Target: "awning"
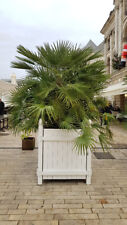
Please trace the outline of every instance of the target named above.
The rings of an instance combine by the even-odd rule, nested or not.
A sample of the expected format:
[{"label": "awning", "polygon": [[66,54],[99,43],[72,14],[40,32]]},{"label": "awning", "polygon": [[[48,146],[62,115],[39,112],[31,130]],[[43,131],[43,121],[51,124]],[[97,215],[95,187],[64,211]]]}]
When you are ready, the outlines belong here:
[{"label": "awning", "polygon": [[108,86],[109,87],[105,88],[101,94],[102,96],[107,97],[112,96],[119,95],[127,93],[127,85],[124,84],[124,82],[120,82],[120,83]]}]

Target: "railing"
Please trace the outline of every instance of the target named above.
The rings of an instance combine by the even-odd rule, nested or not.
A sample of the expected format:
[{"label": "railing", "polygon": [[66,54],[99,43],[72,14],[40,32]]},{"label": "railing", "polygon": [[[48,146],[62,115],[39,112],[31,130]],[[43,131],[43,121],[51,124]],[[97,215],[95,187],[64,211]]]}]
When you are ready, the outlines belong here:
[{"label": "railing", "polygon": [[118,83],[118,81],[122,82],[125,77],[126,75],[127,77],[127,66],[119,70],[115,70],[111,75],[111,78],[110,83],[114,84],[117,83]]}]

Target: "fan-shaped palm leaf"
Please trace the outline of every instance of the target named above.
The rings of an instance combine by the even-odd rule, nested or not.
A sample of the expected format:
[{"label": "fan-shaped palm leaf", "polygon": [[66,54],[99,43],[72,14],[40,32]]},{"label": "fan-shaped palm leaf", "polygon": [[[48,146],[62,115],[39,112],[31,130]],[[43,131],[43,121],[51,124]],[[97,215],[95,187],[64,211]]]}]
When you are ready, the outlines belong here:
[{"label": "fan-shaped palm leaf", "polygon": [[[57,127],[67,129],[81,129],[81,135],[76,140],[76,145],[82,153],[89,148],[94,149],[96,142],[95,132],[99,135],[99,140],[103,149],[110,143],[111,135],[108,123],[105,128],[100,126],[100,108],[103,104],[95,99],[94,96],[97,96],[100,91],[105,87],[106,81],[109,77],[104,73],[104,63],[99,60],[100,53],[93,53],[90,48],[82,48],[67,41],[59,41],[55,44],[49,44],[47,43],[40,47],[37,47],[37,52],[33,52],[22,46],[18,46],[17,51],[21,56],[17,56],[17,61],[12,63],[13,68],[25,69],[27,73],[27,77],[22,81],[13,93],[10,101],[12,106],[10,117],[11,125],[15,132],[23,130],[35,129],[37,130],[39,117],[43,119],[44,126],[49,127]],[[89,120],[93,122],[91,124]]]}]

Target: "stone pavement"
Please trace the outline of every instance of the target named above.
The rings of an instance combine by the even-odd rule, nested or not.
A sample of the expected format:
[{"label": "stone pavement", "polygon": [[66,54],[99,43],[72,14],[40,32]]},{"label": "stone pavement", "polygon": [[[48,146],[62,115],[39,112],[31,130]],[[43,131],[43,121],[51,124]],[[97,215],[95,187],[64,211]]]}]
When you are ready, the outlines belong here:
[{"label": "stone pavement", "polygon": [[[21,144],[20,137],[15,137],[10,134],[8,135],[0,135],[0,225],[127,225],[127,149],[115,149],[110,150],[115,159],[97,160],[93,154],[92,164],[93,172],[92,185],[86,185],[84,181],[45,181],[42,186],[38,186],[36,173],[37,163],[37,148],[33,151],[21,151]],[[114,133],[114,139],[118,138],[119,132]],[[1,148],[7,146],[10,148]],[[1,145],[5,143],[5,145]]]}]

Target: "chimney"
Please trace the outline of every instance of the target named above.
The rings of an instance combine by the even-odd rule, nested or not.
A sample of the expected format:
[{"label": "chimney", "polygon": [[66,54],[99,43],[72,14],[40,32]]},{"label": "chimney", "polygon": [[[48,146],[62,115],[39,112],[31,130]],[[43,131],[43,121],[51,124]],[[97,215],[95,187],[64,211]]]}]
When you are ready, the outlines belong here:
[{"label": "chimney", "polygon": [[14,72],[11,76],[11,84],[16,85],[17,85],[16,78],[16,74]]}]

